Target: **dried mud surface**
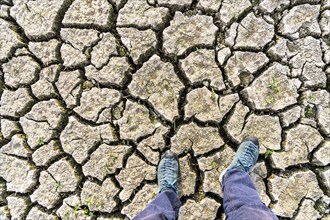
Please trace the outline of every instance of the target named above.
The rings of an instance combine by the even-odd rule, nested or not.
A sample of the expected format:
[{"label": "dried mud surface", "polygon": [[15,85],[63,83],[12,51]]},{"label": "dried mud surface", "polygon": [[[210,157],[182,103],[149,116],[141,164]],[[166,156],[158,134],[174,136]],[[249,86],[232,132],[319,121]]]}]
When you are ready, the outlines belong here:
[{"label": "dried mud surface", "polygon": [[221,171],[229,165],[241,140],[250,135],[257,136],[261,142],[259,159],[251,177],[264,203],[271,208],[280,219],[329,219],[330,193],[330,2],[315,0],[227,0],[8,0],[0,0],[0,219],[99,219],[132,219],[157,193],[156,167],[162,152],[170,149],[179,155],[182,179],[180,194],[183,205],[178,219],[224,219],[221,188],[218,178]]}]

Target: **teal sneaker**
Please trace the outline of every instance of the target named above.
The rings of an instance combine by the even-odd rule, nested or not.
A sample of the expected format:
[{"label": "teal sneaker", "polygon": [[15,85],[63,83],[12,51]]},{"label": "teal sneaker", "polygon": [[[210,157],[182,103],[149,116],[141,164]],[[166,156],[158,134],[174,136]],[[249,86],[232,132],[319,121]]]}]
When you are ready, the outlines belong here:
[{"label": "teal sneaker", "polygon": [[248,137],[243,140],[240,145],[238,149],[232,162],[228,168],[229,169],[238,169],[246,172],[250,172],[256,163],[259,155],[259,142],[257,138],[255,137]]},{"label": "teal sneaker", "polygon": [[177,156],[169,150],[168,149],[162,156],[157,169],[157,176],[158,180],[159,192],[158,193],[162,192],[166,190],[172,190],[176,193],[178,194],[179,192],[178,188],[179,182],[180,169],[179,168],[179,162]]},{"label": "teal sneaker", "polygon": [[257,138],[255,137],[246,137],[241,143],[239,147],[231,164],[221,173],[220,178],[219,178],[221,183],[224,175],[228,169],[236,169],[241,170],[247,172],[251,172],[257,161],[259,154],[259,142]]}]

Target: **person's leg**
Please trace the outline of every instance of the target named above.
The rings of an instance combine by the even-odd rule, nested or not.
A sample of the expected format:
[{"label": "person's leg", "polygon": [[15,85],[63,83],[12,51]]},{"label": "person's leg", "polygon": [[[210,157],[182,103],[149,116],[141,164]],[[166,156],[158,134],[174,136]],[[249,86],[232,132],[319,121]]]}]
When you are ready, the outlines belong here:
[{"label": "person's leg", "polygon": [[257,191],[254,186],[252,180],[247,172],[236,169],[228,169],[223,177],[222,182],[223,198],[224,210],[228,220],[233,219],[247,219],[256,220],[260,219],[265,220],[272,219],[277,219],[276,215],[262,202]]},{"label": "person's leg", "polygon": [[265,220],[273,220],[277,219],[276,215],[262,202],[258,193],[254,186],[249,174],[258,159],[259,151],[259,144],[257,138],[248,138],[243,141],[240,146],[231,165],[224,171],[220,177],[220,181],[222,182],[223,197],[224,211],[228,220],[244,219],[249,220],[256,220],[260,219]]},{"label": "person's leg", "polygon": [[177,217],[181,206],[181,202],[177,194],[172,190],[167,190],[158,194],[153,201],[149,203],[147,207],[135,217],[134,216],[133,220],[175,220]]},{"label": "person's leg", "polygon": [[176,155],[170,151],[166,151],[162,156],[160,163],[158,164],[157,175],[158,182],[159,188],[159,192],[153,201],[148,204],[148,206],[135,217],[132,219],[137,220],[175,220],[178,216],[179,210],[181,206],[181,202],[178,195],[179,169],[179,162]]}]

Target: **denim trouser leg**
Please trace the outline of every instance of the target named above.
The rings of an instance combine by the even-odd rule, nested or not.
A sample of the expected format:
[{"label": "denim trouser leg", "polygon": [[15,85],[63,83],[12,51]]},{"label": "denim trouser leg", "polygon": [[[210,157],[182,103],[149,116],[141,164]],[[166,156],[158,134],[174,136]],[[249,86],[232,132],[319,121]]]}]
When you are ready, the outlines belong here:
[{"label": "denim trouser leg", "polygon": [[229,169],[223,177],[222,184],[222,188],[224,196],[223,198],[224,210],[228,220],[238,220],[236,219],[245,220],[276,220],[278,219],[274,213],[262,202],[257,191],[254,186],[250,177],[248,173],[235,169]]},{"label": "denim trouser leg", "polygon": [[153,201],[150,202],[146,208],[142,211],[135,217],[134,216],[133,220],[174,220],[177,218],[179,210],[181,206],[181,202],[178,196],[174,191],[170,190],[166,190],[158,194]]}]

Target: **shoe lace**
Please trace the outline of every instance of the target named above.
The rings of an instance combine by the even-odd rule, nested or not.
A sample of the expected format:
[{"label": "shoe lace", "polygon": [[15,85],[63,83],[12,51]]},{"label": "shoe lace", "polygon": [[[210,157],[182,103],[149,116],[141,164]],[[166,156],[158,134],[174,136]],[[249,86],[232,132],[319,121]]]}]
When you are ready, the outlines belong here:
[{"label": "shoe lace", "polygon": [[253,143],[249,143],[247,148],[246,148],[244,152],[244,156],[239,158],[238,160],[239,164],[243,167],[246,172],[250,171],[253,166],[254,166],[256,159],[256,153],[255,151],[256,147]]},{"label": "shoe lace", "polygon": [[175,168],[175,160],[169,158],[165,158],[164,161],[164,163],[162,167],[160,167],[162,174],[163,174],[161,179],[160,180],[160,187],[159,191],[164,191],[162,190],[170,189],[176,192],[177,194],[177,188],[176,184],[178,180],[178,178],[176,178],[171,182],[169,181],[173,179],[173,173],[175,173],[177,172]]}]

